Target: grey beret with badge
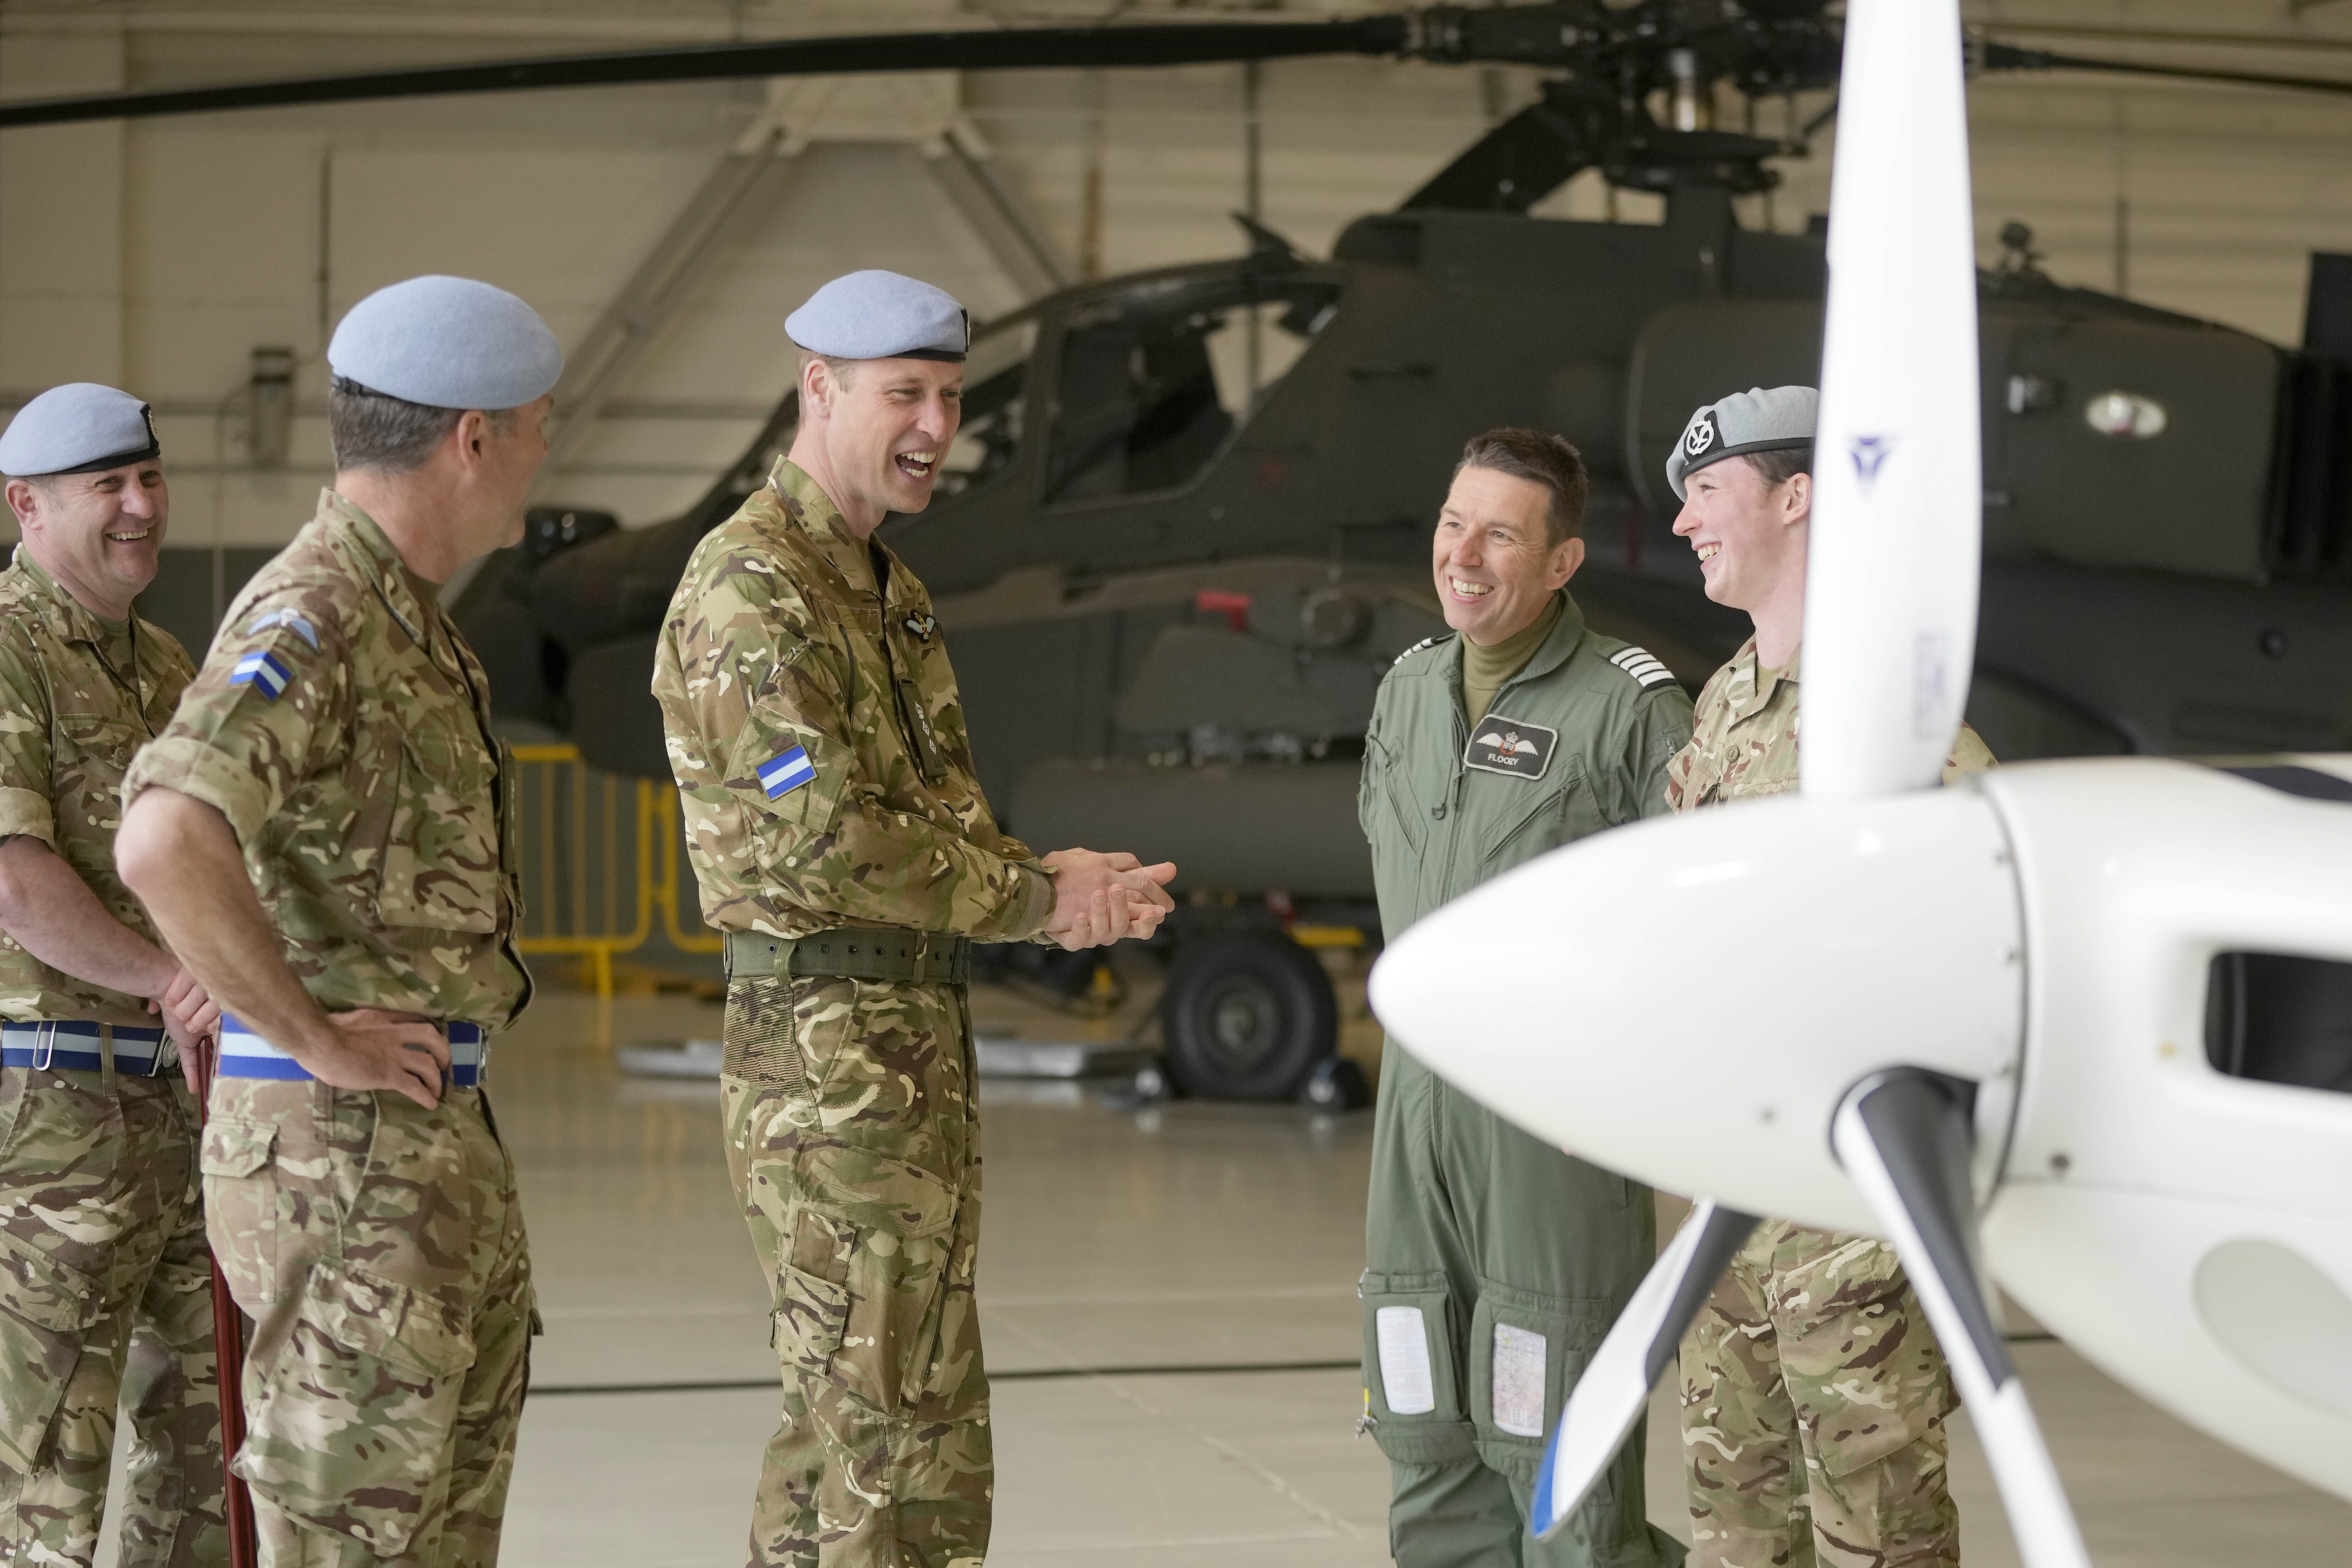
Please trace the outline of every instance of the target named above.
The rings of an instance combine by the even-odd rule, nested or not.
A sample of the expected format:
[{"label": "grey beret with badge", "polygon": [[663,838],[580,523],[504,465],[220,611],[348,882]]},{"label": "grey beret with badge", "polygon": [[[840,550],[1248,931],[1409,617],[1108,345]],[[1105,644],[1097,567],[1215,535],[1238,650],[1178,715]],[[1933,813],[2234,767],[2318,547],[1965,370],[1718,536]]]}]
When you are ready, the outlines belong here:
[{"label": "grey beret with badge", "polygon": [[1814,440],[1819,395],[1815,387],[1790,385],[1771,389],[1751,388],[1700,408],[1692,416],[1666,462],[1666,479],[1677,500],[1686,500],[1686,476],[1726,458],[1769,451],[1811,449]]},{"label": "grey beret with badge", "polygon": [[855,360],[913,358],[958,363],[965,360],[971,339],[969,314],[952,296],[928,283],[890,271],[867,268],[826,282],[786,319],[786,334],[801,349],[830,358]]},{"label": "grey beret with badge", "polygon": [[154,458],[161,453],[149,405],[123,392],[99,384],[73,383],[48,389],[26,404],[0,436],[0,473],[12,478],[37,478],[65,474],[102,471]]},{"label": "grey beret with badge", "polygon": [[342,318],[329,344],[327,360],[334,376],[362,390],[431,407],[498,411],[527,405],[554,389],[564,362],[560,343],[537,312],[517,296],[485,282],[444,275],[425,275],[388,286],[362,299]]}]

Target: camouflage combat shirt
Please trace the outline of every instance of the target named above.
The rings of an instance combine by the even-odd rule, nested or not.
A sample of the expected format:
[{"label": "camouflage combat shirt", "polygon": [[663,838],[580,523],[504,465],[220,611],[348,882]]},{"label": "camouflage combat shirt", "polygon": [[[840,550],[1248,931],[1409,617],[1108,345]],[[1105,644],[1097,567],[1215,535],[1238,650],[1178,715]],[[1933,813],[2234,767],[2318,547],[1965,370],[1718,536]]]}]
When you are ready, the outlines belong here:
[{"label": "camouflage combat shirt", "polygon": [[781,458],[765,486],[699,543],[684,572],[657,645],[654,679],[707,924],[792,938],[845,924],[907,928],[999,941],[1026,938],[1041,929],[1053,910],[1053,883],[1027,847],[1002,833],[977,780],[954,674],[927,590],[885,546],[857,542],[816,482]]},{"label": "camouflage combat shirt", "polygon": [[[1697,700],[1693,738],[1668,765],[1666,800],[1676,812],[1743,798],[1785,793],[1799,788],[1800,677],[1801,652],[1793,652],[1784,668],[1760,667],[1754,636],[1710,679]],[[1945,783],[1993,765],[1995,759],[1973,729],[1962,723],[1944,769]]]},{"label": "camouflage combat shirt", "polygon": [[151,784],[172,788],[220,809],[243,846],[249,875],[295,973],[322,1008],[377,1007],[499,1029],[527,1003],[531,984],[513,942],[521,918],[510,757],[492,731],[486,675],[425,580],[409,569],[389,539],[356,505],[327,489],[313,521],[237,595],[206,660],[162,736],[141,751],[123,786],[126,804]]},{"label": "camouflage combat shirt", "polygon": [[[61,588],[19,545],[11,566],[0,574],[0,837],[30,836],[48,846],[84,880],[113,920],[151,941],[158,940],[144,910],[116,873],[114,850],[122,779],[138,748],[163,730],[194,671],[186,652],[172,636],[134,614],[119,634]],[[142,1026],[156,1024],[142,999],[83,982],[52,969],[0,931],[0,1016],[11,1020],[79,1019]]]}]

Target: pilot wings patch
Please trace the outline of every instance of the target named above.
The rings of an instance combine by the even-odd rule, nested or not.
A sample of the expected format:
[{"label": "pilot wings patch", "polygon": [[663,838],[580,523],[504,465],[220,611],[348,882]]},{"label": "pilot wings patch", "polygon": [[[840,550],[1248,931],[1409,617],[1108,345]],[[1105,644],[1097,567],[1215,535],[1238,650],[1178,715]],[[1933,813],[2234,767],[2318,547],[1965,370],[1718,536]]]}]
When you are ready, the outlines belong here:
[{"label": "pilot wings patch", "polygon": [[1557,743],[1557,731],[1491,713],[1475,726],[1463,758],[1466,767],[1531,780],[1543,778]]}]

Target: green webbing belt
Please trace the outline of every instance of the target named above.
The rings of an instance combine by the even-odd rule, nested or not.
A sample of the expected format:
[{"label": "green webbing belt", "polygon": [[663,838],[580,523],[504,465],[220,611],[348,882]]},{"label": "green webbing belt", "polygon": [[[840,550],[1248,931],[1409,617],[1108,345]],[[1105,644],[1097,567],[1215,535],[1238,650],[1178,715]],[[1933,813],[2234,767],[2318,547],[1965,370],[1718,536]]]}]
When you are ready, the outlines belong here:
[{"label": "green webbing belt", "polygon": [[840,977],[881,982],[961,984],[968,981],[971,939],[962,936],[888,929],[841,928],[789,940],[754,932],[733,931],[726,934],[726,971],[730,980],[775,976],[803,977]]}]

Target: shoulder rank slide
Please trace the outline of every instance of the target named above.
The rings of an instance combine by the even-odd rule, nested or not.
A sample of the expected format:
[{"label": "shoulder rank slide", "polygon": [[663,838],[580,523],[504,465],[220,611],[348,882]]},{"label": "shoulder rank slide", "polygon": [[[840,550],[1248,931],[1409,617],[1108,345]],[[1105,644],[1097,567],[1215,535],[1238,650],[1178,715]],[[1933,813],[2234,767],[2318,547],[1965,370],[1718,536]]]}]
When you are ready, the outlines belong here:
[{"label": "shoulder rank slide", "polygon": [[767,797],[772,800],[809,783],[815,777],[815,770],[804,748],[796,745],[761,764],[756,771]]},{"label": "shoulder rank slide", "polygon": [[1675,681],[1674,674],[1659,660],[1639,646],[1628,646],[1611,657],[1610,662],[1635,679],[1644,690]]},{"label": "shoulder rank slide", "polygon": [[1406,659],[1441,641],[1447,634],[1438,634],[1423,639],[1406,649],[1392,660],[1392,668],[1402,663]]},{"label": "shoulder rank slide", "polygon": [[253,686],[268,700],[275,701],[291,679],[291,671],[268,650],[256,649],[242,656],[234,666],[229,679],[231,686]]},{"label": "shoulder rank slide", "polygon": [[1558,742],[1558,731],[1491,713],[1473,728],[1473,735],[1465,748],[1463,760],[1466,767],[1531,780],[1540,780],[1545,774]]},{"label": "shoulder rank slide", "polygon": [[319,634],[310,621],[291,607],[281,606],[258,616],[245,629],[245,636],[253,637],[276,626],[283,626],[295,632],[315,653],[320,647]]}]

